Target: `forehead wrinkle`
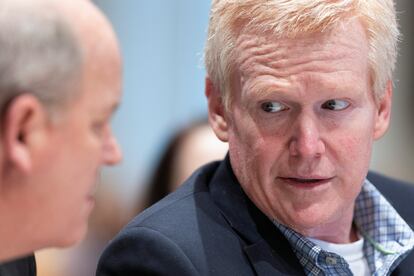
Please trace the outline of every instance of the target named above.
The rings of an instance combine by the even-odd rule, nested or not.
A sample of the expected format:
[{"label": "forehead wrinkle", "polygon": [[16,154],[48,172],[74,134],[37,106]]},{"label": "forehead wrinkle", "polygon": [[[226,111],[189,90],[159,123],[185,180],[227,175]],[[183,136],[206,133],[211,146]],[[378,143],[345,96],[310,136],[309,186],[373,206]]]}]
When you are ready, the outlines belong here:
[{"label": "forehead wrinkle", "polygon": [[365,36],[351,31],[351,37],[342,35],[345,30],[356,24],[348,24],[339,28],[339,33],[333,32],[309,34],[302,37],[292,38],[277,38],[268,34],[253,34],[249,33],[241,35],[236,42],[237,63],[241,71],[246,71],[251,70],[254,64],[260,63],[271,68],[285,68],[307,63],[301,53],[305,52],[307,58],[311,61],[320,61],[322,62],[329,61],[329,65],[333,64],[335,60],[340,60],[342,64],[348,55],[351,58],[356,56],[360,58],[365,58],[368,65],[367,55],[362,55],[368,51],[368,45],[363,46],[360,40],[364,40]]},{"label": "forehead wrinkle", "polygon": [[[341,73],[345,73],[343,75],[348,77],[352,75],[353,73],[346,64],[348,62],[337,62],[328,57],[324,58],[304,60],[303,59],[290,61],[291,65],[284,66],[276,65],[278,62],[270,62],[266,64],[260,63],[259,59],[252,59],[245,67],[241,67],[240,77],[242,83],[251,82],[259,82],[258,78],[268,76],[274,79],[276,84],[280,85],[284,88],[288,86],[290,82],[299,79],[305,80],[307,76],[312,77],[312,82],[319,78],[315,77],[319,74],[320,75],[333,74],[337,75]],[[333,61],[330,63],[326,64],[326,60]],[[365,71],[360,73],[362,74],[366,73]]]},{"label": "forehead wrinkle", "polygon": [[[348,72],[348,71],[352,73],[346,65],[347,62],[336,62],[328,58],[324,59],[323,57],[318,59],[300,60],[297,62],[291,62],[291,64],[284,66],[276,67],[270,63],[269,65],[273,70],[274,74],[279,77],[286,78],[303,76],[309,74],[327,74],[339,72]],[[330,63],[326,63],[326,61],[333,61]]]},{"label": "forehead wrinkle", "polygon": [[[356,91],[362,91],[365,85],[369,84],[360,81],[359,75],[349,74],[352,70],[342,70],[337,71],[324,73],[316,73],[313,71],[306,71],[303,75],[293,76],[290,78],[276,78],[272,75],[262,75],[256,78],[251,78],[244,83],[243,83],[241,93],[250,98],[250,97],[259,96],[262,98],[278,96],[290,101],[297,101],[299,97],[302,102],[306,100],[308,96],[313,95],[312,91],[318,93],[323,97],[327,96],[332,97],[346,98],[348,94],[343,92],[352,93]],[[346,78],[346,81],[339,81],[338,76],[341,78]],[[299,86],[292,87],[292,83],[300,84]],[[298,78],[302,79],[298,83]]]},{"label": "forehead wrinkle", "polygon": [[251,39],[247,38],[247,36],[243,37],[248,39],[239,41],[240,43],[236,46],[236,50],[237,54],[236,63],[240,71],[249,71],[253,66],[258,64],[266,66],[265,65],[273,60],[286,58],[286,52],[278,48],[276,43],[262,43],[264,41],[258,37]]},{"label": "forehead wrinkle", "polygon": [[[250,77],[255,78],[259,76],[266,75],[282,78],[287,78],[297,74],[305,74],[309,72],[330,73],[345,71],[349,68],[349,64],[356,58],[364,58],[361,52],[356,48],[350,51],[342,51],[341,48],[346,48],[347,50],[354,45],[337,45],[337,43],[332,43],[325,45],[322,49],[318,49],[309,52],[305,49],[307,53],[304,57],[300,54],[304,50],[301,45],[272,42],[265,45],[258,46],[253,43],[245,43],[246,48],[241,48],[238,60],[240,75],[246,78]],[[287,56],[288,50],[291,54]],[[368,69],[368,60],[366,63]]]}]

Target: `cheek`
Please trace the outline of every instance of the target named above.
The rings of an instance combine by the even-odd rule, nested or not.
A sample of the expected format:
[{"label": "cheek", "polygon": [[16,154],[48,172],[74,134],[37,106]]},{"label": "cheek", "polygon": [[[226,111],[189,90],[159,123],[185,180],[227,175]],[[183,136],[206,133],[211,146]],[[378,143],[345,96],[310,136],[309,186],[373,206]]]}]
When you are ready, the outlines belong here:
[{"label": "cheek", "polygon": [[85,127],[76,133],[74,133],[73,140],[71,147],[72,156],[76,157],[78,166],[82,173],[86,174],[95,170],[94,168],[100,165],[100,161],[102,158],[104,146],[103,138],[95,133],[92,129],[85,126]]},{"label": "cheek", "polygon": [[[234,172],[237,177],[241,183],[248,183],[252,176],[253,175],[247,174],[248,170],[247,170],[254,162],[256,160],[255,143],[257,136],[258,136],[254,128],[254,126],[249,120],[247,116],[243,118],[237,115],[235,111],[235,115],[229,128],[228,136],[229,140],[229,150],[230,158]],[[248,171],[257,171],[251,169]]]},{"label": "cheek", "polygon": [[335,140],[331,143],[331,147],[334,148],[331,152],[334,156],[334,160],[338,163],[336,167],[338,171],[342,171],[347,178],[352,177],[359,179],[364,177],[369,167],[371,156],[373,141],[373,121],[368,119],[364,120],[366,121],[361,120],[360,123],[356,124],[349,128],[345,128],[345,131],[342,131],[340,135],[337,135]]},{"label": "cheek", "polygon": [[250,196],[254,196],[254,194],[259,193],[261,189],[265,189],[266,185],[272,182],[272,171],[275,164],[276,164],[280,154],[281,146],[276,136],[265,135],[256,124],[244,122],[246,124],[234,126],[229,133],[229,149],[230,157],[233,169],[239,181],[244,187],[245,191],[250,191]]},{"label": "cheek", "polygon": [[256,167],[259,160],[262,156],[263,148],[265,144],[265,138],[260,128],[254,121],[251,116],[249,116],[247,112],[243,113],[236,111],[232,120],[233,123],[230,125],[229,132],[229,150],[232,157],[236,162],[234,163],[240,164],[244,164],[241,166],[248,167],[252,166]]},{"label": "cheek", "polygon": [[340,157],[341,156],[346,157],[347,160],[352,160],[356,161],[362,158],[365,158],[370,155],[372,143],[372,138],[365,136],[357,136],[349,134],[339,138],[337,144]]},{"label": "cheek", "polygon": [[233,143],[233,148],[241,149],[245,152],[251,157],[255,155],[259,154],[264,151],[266,147],[270,149],[269,143],[272,143],[279,134],[275,133],[275,129],[274,124],[267,122],[267,124],[260,122],[256,119],[246,110],[241,110],[235,109],[234,113],[229,130],[229,141],[230,147]]}]

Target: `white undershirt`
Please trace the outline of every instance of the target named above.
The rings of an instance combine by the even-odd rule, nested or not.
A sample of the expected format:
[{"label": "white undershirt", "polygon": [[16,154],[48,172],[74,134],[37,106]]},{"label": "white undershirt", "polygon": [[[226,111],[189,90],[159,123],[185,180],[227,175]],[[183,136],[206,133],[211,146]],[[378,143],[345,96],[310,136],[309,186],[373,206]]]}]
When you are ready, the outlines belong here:
[{"label": "white undershirt", "polygon": [[323,249],[323,250],[337,254],[345,259],[349,265],[350,269],[355,276],[367,276],[371,275],[369,269],[367,261],[364,255],[363,248],[364,239],[362,237],[357,241],[352,243],[342,244],[337,244],[319,240],[311,238],[307,238],[311,241]]}]

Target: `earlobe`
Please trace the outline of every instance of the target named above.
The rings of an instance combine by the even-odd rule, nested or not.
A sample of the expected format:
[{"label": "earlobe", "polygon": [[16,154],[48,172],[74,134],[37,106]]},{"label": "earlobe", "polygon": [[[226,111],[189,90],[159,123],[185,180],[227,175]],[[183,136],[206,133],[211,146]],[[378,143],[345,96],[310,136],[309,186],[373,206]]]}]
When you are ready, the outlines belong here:
[{"label": "earlobe", "polygon": [[391,113],[392,97],[393,89],[391,80],[387,82],[386,90],[383,97],[381,98],[377,104],[377,110],[375,126],[374,133],[374,139],[376,140],[380,138],[385,134],[388,129],[390,122]]},{"label": "earlobe", "polygon": [[205,94],[207,98],[208,102],[208,111],[209,121],[212,128],[216,135],[220,140],[224,142],[228,142],[228,124],[227,120],[225,116],[225,109],[223,103],[221,94],[218,88],[214,86],[211,80],[207,77],[205,81]]},{"label": "earlobe", "polygon": [[39,129],[44,123],[44,111],[42,106],[38,100],[34,96],[27,94],[23,94],[14,98],[8,105],[4,115],[3,128],[3,142],[5,157],[9,164],[25,173],[31,172],[33,162],[32,157],[33,145],[33,141]]}]

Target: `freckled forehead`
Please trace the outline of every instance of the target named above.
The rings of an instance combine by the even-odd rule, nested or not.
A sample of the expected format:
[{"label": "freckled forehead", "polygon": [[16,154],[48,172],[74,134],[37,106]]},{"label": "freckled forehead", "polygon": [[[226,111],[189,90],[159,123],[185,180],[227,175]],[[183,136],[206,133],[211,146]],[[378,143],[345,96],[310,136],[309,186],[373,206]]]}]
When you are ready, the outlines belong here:
[{"label": "freckled forehead", "polygon": [[239,71],[246,73],[253,73],[259,64],[268,66],[276,69],[305,63],[311,61],[315,62],[320,61],[334,63],[339,61],[345,64],[349,61],[357,59],[368,61],[368,44],[365,32],[360,22],[356,19],[352,19],[322,33],[313,33],[294,38],[290,38],[276,37],[272,34],[259,34],[252,32],[242,33],[238,38],[235,45],[235,63]]}]

